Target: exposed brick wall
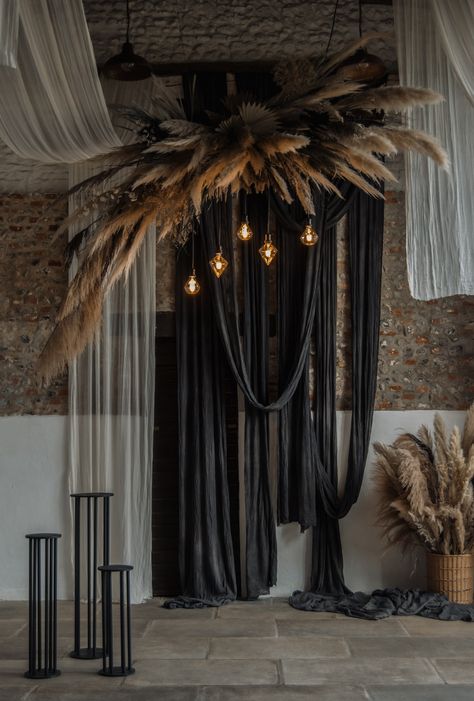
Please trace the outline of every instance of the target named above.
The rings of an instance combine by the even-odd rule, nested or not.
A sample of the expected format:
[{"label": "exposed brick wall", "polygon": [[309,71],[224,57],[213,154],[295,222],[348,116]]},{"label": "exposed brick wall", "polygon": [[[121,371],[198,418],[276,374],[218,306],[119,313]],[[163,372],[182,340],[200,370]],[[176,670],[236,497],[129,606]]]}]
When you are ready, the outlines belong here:
[{"label": "exposed brick wall", "polygon": [[[473,342],[474,298],[460,295],[427,302],[413,299],[409,292],[406,266],[404,193],[400,191],[386,191],[380,337],[376,410],[430,409],[466,409],[474,398],[474,353]],[[348,275],[345,235],[345,226],[341,225],[338,232],[338,303],[341,313],[338,317],[337,396],[339,409],[350,409],[350,325],[347,289]]]},{"label": "exposed brick wall", "polygon": [[66,213],[66,202],[56,202],[56,196],[11,195],[0,197],[0,282],[3,290],[0,301],[0,415],[27,414],[67,414],[67,376],[60,377],[47,387],[39,387],[35,367],[39,353],[52,329],[55,315],[66,287],[67,278],[62,255],[65,239],[54,241],[54,233]]},{"label": "exposed brick wall", "polygon": [[[383,269],[380,349],[376,409],[464,409],[474,397],[472,330],[468,324],[474,317],[474,298],[458,296],[429,302],[415,301],[409,294],[406,272],[404,207],[403,192],[390,191],[386,193],[385,238]],[[16,196],[0,199],[0,278],[4,291],[0,304],[0,414],[62,414],[67,412],[67,380],[63,376],[46,388],[38,388],[35,370],[37,357],[52,328],[55,314],[66,286],[66,275],[63,268],[62,253],[65,241],[54,241],[54,232],[66,211],[65,203],[55,203],[54,196]],[[347,259],[345,247],[345,228],[342,224],[338,234],[338,304],[341,312],[338,316],[337,387],[338,409],[350,408],[350,348],[347,289]],[[161,242],[157,251],[157,306],[159,311],[172,311],[174,307],[174,248],[169,243]]]}]

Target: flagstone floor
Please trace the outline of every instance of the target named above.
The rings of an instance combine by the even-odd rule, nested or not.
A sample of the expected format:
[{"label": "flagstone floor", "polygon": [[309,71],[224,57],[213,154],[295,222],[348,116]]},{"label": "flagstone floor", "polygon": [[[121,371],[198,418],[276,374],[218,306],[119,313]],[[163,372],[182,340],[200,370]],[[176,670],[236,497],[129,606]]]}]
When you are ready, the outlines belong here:
[{"label": "flagstone floor", "polygon": [[472,701],[474,697],[474,624],[432,621],[416,617],[396,618],[375,622],[352,619],[334,615],[294,611],[283,599],[266,599],[253,603],[240,602],[218,609],[168,611],[160,607],[160,599],[133,608],[133,654],[136,673],[126,678],[105,678],[96,674],[101,662],[72,660],[67,654],[72,649],[73,609],[71,602],[59,602],[59,667],[62,673],[59,678],[37,681],[28,680],[22,675],[27,666],[27,604],[23,602],[0,602],[0,701],[102,701],[109,698],[120,701],[294,701]]}]

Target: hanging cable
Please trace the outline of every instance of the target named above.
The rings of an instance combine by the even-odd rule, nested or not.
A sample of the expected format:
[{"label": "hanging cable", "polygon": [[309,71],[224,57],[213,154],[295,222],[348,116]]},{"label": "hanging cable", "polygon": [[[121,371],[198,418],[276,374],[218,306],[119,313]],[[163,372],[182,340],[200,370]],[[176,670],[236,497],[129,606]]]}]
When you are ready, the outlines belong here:
[{"label": "hanging cable", "polygon": [[336,0],[333,15],[331,28],[325,53],[325,58],[327,57],[331,43],[334,31],[337,13],[338,8],[339,0]]},{"label": "hanging cable", "polygon": [[362,0],[359,0],[358,7],[359,14],[358,15],[359,34],[359,38],[363,37],[362,36]]},{"label": "hanging cable", "polygon": [[130,15],[129,0],[126,0],[126,42],[129,43],[130,22]]}]

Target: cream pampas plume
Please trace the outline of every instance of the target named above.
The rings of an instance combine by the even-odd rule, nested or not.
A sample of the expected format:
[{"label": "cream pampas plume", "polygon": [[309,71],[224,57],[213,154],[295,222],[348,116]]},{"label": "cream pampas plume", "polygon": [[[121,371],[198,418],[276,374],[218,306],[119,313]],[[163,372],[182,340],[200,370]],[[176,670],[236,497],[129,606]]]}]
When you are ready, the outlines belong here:
[{"label": "cream pampas plume", "polygon": [[474,435],[473,426],[474,404],[468,410],[463,435],[456,426],[449,436],[443,420],[437,413],[434,422],[434,436],[426,427],[422,426],[416,435],[406,434],[399,437],[391,447],[375,442],[374,447],[376,455],[374,479],[378,492],[378,520],[389,545],[399,544],[404,548],[420,545],[431,552],[448,555],[469,553],[474,545]]},{"label": "cream pampas plume", "polygon": [[[137,143],[119,148],[109,155],[107,169],[74,187],[72,192],[80,194],[85,204],[72,213],[64,223],[63,230],[74,224],[80,231],[69,244],[68,257],[78,256],[77,271],[70,284],[53,332],[40,359],[40,374],[47,380],[81,352],[99,327],[101,302],[112,286],[126,275],[134,261],[150,223],[155,222],[160,236],[182,241],[188,234],[204,203],[243,191],[260,193],[270,189],[282,200],[289,203],[297,199],[308,214],[313,213],[312,188],[340,193],[335,182],[345,180],[375,197],[381,197],[377,182],[395,179],[379,156],[390,156],[404,150],[415,150],[433,159],[443,167],[447,162],[446,154],[438,142],[423,133],[394,126],[386,114],[440,101],[441,95],[419,88],[386,87],[368,88],[361,83],[344,79],[343,63],[370,40],[368,35],[338,54],[311,62],[312,69],[308,71],[307,60],[300,71],[294,61],[290,72],[278,67],[276,71],[281,91],[264,102],[251,95],[233,95],[224,100],[222,114],[209,113],[199,122],[187,119],[182,106],[163,85],[151,113],[122,107],[121,114],[131,122],[137,133]],[[97,212],[92,223],[91,212]]]}]

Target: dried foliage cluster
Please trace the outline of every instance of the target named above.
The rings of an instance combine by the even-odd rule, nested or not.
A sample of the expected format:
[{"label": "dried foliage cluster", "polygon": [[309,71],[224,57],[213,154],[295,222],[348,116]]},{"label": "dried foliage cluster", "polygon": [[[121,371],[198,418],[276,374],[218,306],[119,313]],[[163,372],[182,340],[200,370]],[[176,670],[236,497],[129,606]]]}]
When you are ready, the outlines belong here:
[{"label": "dried foliage cluster", "polygon": [[372,87],[345,78],[344,64],[373,37],[367,36],[338,54],[312,62],[312,70],[304,66],[296,80],[294,71],[277,71],[281,90],[268,100],[262,101],[251,95],[233,95],[224,100],[221,114],[209,113],[199,122],[187,119],[182,103],[163,87],[154,103],[153,114],[131,109],[125,112],[137,131],[137,142],[120,148],[107,157],[107,168],[74,189],[84,203],[65,221],[64,228],[73,225],[80,230],[69,246],[69,255],[80,252],[77,272],[70,285],[59,313],[57,326],[43,353],[41,371],[46,377],[56,373],[85,347],[99,325],[103,299],[108,290],[129,271],[150,225],[156,223],[160,237],[185,238],[204,203],[241,191],[260,192],[270,188],[284,201],[299,200],[306,212],[313,213],[312,187],[337,192],[336,180],[347,180],[375,197],[381,196],[374,184],[381,180],[393,181],[394,177],[381,158],[391,156],[404,149],[413,150],[432,158],[441,166],[447,166],[446,154],[436,140],[421,132],[402,127],[390,121],[390,115],[414,107],[434,103],[442,99],[439,94],[420,88]]},{"label": "dried foliage cluster", "polygon": [[435,416],[433,434],[423,425],[416,435],[408,434],[401,435],[392,446],[375,443],[374,448],[377,456],[375,478],[379,496],[378,520],[390,545],[399,544],[404,548],[420,545],[431,552],[445,555],[469,553],[474,546],[474,491],[473,487],[474,467],[474,403],[468,412],[462,436],[456,426],[448,437],[445,425],[440,415]]}]

